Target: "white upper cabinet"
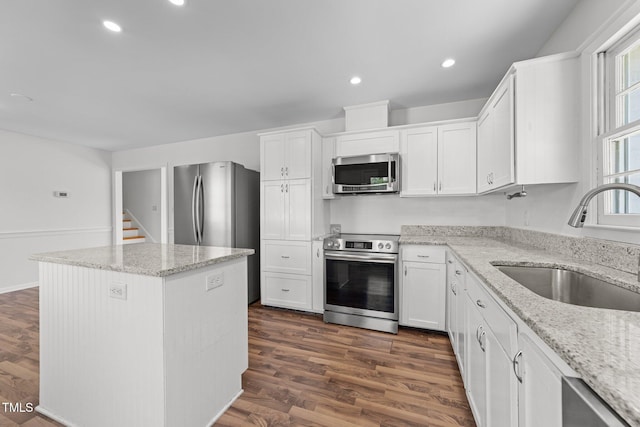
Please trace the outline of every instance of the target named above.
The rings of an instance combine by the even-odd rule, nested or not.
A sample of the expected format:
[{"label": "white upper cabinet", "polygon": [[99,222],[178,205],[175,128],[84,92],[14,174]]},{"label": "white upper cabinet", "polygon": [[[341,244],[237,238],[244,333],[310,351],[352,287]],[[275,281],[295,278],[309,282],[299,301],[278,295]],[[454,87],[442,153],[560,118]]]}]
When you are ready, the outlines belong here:
[{"label": "white upper cabinet", "polygon": [[312,130],[304,130],[261,136],[261,177],[262,181],[273,180],[310,178],[312,165]]},{"label": "white upper cabinet", "polygon": [[485,193],[514,184],[521,185],[574,182],[578,180],[578,162],[574,161],[578,149],[579,89],[579,59],[575,53],[567,53],[514,63],[481,112],[478,121],[478,193]]},{"label": "white upper cabinet", "polygon": [[399,151],[399,130],[383,130],[385,131],[365,132],[338,136],[336,140],[336,156],[353,156],[374,154],[381,153],[393,153]]},{"label": "white upper cabinet", "polygon": [[404,130],[401,134],[401,154],[402,168],[401,196],[422,196],[440,194],[476,194],[476,125],[475,121],[437,126],[429,126]]},{"label": "white upper cabinet", "polygon": [[426,127],[406,130],[401,133],[401,195],[406,196],[411,196],[430,195],[437,194],[438,168],[438,129],[435,125]]}]

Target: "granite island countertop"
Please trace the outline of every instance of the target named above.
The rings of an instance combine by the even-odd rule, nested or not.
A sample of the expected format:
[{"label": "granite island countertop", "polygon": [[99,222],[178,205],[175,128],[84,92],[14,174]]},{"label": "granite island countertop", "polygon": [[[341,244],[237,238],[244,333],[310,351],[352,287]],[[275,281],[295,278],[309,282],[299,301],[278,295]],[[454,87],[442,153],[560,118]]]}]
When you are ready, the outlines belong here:
[{"label": "granite island countertop", "polygon": [[566,268],[600,278],[639,293],[640,287],[636,275],[527,245],[490,237],[468,237],[444,235],[403,235],[399,238],[401,244],[448,245],[475,275],[479,278],[554,351],[602,398],[622,417],[633,426],[640,426],[640,312],[633,312],[577,306],[547,299],[534,293],[499,271],[491,264],[557,267]]},{"label": "granite island countertop", "polygon": [[251,255],[256,252],[252,249],[171,244],[137,243],[138,244],[119,245],[71,250],[36,254],[31,256],[30,260],[121,272],[159,277],[163,277],[208,266]]}]

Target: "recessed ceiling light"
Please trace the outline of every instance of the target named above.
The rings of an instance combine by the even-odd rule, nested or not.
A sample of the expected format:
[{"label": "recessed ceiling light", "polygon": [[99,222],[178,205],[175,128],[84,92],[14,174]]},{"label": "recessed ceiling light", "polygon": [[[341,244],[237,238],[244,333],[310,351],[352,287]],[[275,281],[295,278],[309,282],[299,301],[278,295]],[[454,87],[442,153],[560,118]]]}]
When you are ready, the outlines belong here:
[{"label": "recessed ceiling light", "polygon": [[15,99],[23,101],[30,102],[34,101],[34,99],[26,95],[19,93],[11,93],[10,96]]},{"label": "recessed ceiling light", "polygon": [[116,32],[121,32],[122,30],[122,28],[116,23],[112,21],[106,20],[103,22],[104,27],[111,31]]},{"label": "recessed ceiling light", "polygon": [[185,4],[185,0],[169,0],[169,2],[177,6],[183,6]]},{"label": "recessed ceiling light", "polygon": [[361,83],[362,79],[358,76],[354,76],[350,79],[350,83],[353,85],[357,85]]},{"label": "recessed ceiling light", "polygon": [[448,68],[452,67],[455,63],[457,61],[453,60],[455,59],[449,58],[443,61],[441,65],[444,68]]}]

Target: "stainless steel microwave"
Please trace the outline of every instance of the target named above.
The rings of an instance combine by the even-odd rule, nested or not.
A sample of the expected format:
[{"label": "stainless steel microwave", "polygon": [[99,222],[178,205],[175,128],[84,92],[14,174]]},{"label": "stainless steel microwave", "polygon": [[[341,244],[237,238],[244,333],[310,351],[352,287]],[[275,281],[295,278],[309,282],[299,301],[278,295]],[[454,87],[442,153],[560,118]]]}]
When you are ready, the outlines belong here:
[{"label": "stainless steel microwave", "polygon": [[399,190],[399,153],[382,153],[377,154],[357,156],[341,157],[334,158],[332,162],[333,176],[333,193],[338,194],[381,193],[397,193]]}]

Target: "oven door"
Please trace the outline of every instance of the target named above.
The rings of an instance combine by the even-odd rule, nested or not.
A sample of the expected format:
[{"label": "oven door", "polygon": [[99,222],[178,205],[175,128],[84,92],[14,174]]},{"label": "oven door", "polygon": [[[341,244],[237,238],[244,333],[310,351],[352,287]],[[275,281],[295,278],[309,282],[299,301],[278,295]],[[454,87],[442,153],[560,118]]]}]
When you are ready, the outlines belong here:
[{"label": "oven door", "polygon": [[398,254],[370,254],[354,252],[325,251],[325,310],[336,312],[381,318],[394,320],[398,320]]}]

